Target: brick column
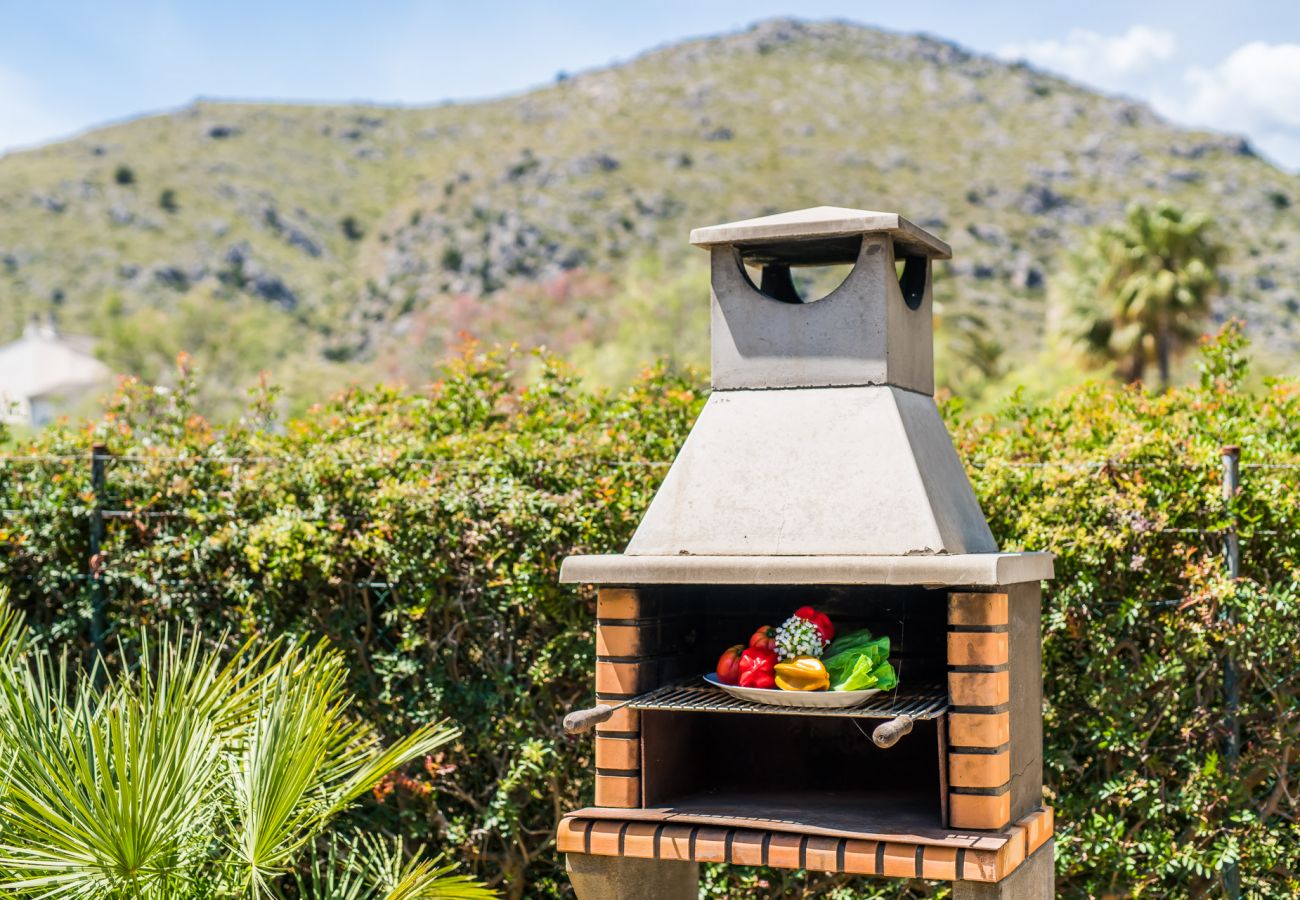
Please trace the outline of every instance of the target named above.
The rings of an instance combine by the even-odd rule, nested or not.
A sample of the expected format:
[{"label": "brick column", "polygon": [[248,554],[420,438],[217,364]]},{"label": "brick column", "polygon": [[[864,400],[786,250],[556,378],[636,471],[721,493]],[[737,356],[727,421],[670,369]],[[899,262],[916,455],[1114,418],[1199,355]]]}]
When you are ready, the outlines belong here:
[{"label": "brick column", "polygon": [[1001,829],[1010,824],[1012,818],[1010,798],[1010,685],[1009,610],[1008,595],[1000,593],[949,593],[948,671],[950,714],[948,727],[949,799],[949,822],[954,828]]},{"label": "brick column", "polygon": [[1042,750],[1041,593],[1038,583],[1011,584],[997,592],[954,592],[949,594],[948,672],[950,711],[947,730],[949,773],[949,816],[952,827],[1000,830],[1042,808]]},{"label": "brick column", "polygon": [[[613,705],[636,696],[658,685],[662,677],[662,663],[654,656],[659,650],[660,620],[637,590],[627,588],[603,588],[598,591],[596,641],[596,697],[599,705]],[[595,742],[596,770],[596,806],[637,809],[641,804],[640,720],[638,711],[625,708],[614,713],[609,720],[597,726]]]}]

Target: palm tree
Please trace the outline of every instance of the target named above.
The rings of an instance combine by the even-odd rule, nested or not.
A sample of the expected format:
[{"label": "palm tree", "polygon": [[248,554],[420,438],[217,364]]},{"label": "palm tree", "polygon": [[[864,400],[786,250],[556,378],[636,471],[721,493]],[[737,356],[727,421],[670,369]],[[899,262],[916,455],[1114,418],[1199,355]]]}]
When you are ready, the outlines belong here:
[{"label": "palm tree", "polygon": [[492,897],[496,894],[432,861],[404,862],[400,844],[389,848],[373,840],[349,842],[328,830],[333,820],[392,770],[457,738],[459,731],[445,722],[433,722],[384,748],[373,733],[350,713],[343,658],[335,649],[274,641],[259,650],[246,645],[227,666],[201,652],[198,637],[184,634],[145,641],[136,663],[115,674],[79,671],[29,641],[20,618],[0,597],[0,896],[73,900],[275,900],[289,884],[303,900],[401,900]]},{"label": "palm tree", "polygon": [[1072,256],[1066,272],[1054,283],[1054,314],[1060,321],[1055,329],[1061,337],[1093,358],[1115,362],[1130,382],[1142,381],[1149,364],[1157,365],[1162,388],[1169,386],[1171,357],[1186,343],[1200,337],[1211,299],[1222,286],[1217,270],[1226,250],[1212,237],[1210,220],[1202,214],[1188,214],[1163,201],[1155,207],[1131,205],[1122,224],[1104,227],[1091,235],[1081,252]]}]

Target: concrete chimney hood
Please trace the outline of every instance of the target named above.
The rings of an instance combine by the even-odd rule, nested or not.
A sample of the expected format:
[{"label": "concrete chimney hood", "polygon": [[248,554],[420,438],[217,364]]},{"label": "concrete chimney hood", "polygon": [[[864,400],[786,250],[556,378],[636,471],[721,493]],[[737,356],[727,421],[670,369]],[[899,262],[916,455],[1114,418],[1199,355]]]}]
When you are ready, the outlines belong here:
[{"label": "concrete chimney hood", "polygon": [[[948,245],[897,214],[832,207],[821,207],[693,230],[690,242],[711,252],[712,394],[623,555],[570,557],[562,568],[562,581],[602,584],[745,583],[1005,584],[1053,577],[1050,553],[1000,554],[933,399],[932,260],[950,258]],[[842,284],[823,299],[805,303],[795,289],[790,267],[853,263]],[[762,268],[758,286],[748,276],[745,264]]]}]

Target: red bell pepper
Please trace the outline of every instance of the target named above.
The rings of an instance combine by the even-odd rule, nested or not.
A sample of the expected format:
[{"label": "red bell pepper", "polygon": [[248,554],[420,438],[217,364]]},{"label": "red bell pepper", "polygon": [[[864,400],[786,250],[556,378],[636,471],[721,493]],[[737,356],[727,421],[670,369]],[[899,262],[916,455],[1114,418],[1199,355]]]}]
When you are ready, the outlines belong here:
[{"label": "red bell pepper", "polygon": [[740,677],[740,660],[745,649],[743,645],[738,644],[728,648],[724,651],[719,660],[716,669],[716,676],[721,683],[729,685],[737,685]]},{"label": "red bell pepper", "polygon": [[775,668],[777,661],[777,654],[770,650],[752,647],[744,650],[740,658],[739,667],[740,671],[739,682],[740,687],[763,688],[775,688]]},{"label": "red bell pepper", "polygon": [[748,646],[754,648],[775,651],[776,647],[776,630],[773,626],[765,625],[757,629],[750,639]]},{"label": "red bell pepper", "polygon": [[828,644],[834,639],[834,628],[828,616],[810,606],[805,606],[796,610],[794,615],[810,622],[817,628],[824,642]]}]

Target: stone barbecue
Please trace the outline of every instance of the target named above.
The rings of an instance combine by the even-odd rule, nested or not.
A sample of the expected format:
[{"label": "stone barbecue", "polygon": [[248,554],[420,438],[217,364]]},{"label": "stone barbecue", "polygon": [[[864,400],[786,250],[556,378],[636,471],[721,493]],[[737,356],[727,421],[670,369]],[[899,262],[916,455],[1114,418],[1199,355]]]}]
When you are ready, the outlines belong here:
[{"label": "stone barbecue", "polygon": [[[712,394],[623,554],[567,558],[561,580],[595,586],[597,597],[595,708],[569,715],[566,728],[595,731],[596,803],[565,815],[557,835],[579,898],[694,897],[700,861],[957,882],[955,897],[1052,897],[1052,813],[1042,805],[1040,582],[1054,575],[1050,553],[1000,553],[933,399],[932,260],[950,258],[948,245],[895,213],[821,207],[694,230],[690,241],[711,253]],[[703,682],[721,648],[805,604],[826,611],[842,631],[863,628],[889,637],[899,685],[855,707],[836,709],[773,707],[736,699]],[[803,301],[792,268],[851,264],[843,283],[820,300]]]}]

